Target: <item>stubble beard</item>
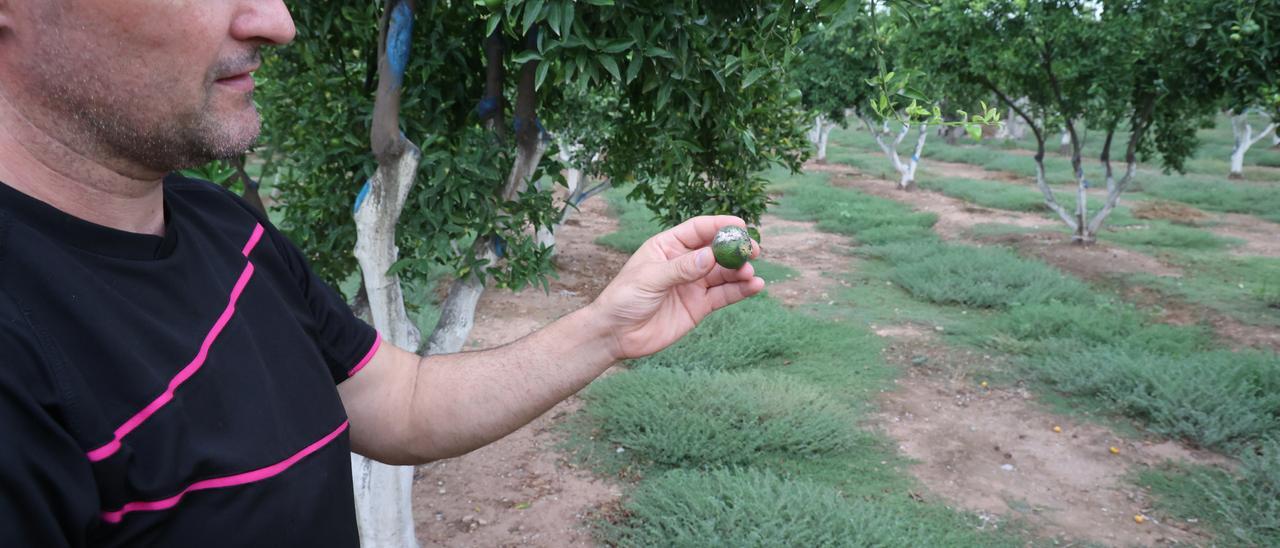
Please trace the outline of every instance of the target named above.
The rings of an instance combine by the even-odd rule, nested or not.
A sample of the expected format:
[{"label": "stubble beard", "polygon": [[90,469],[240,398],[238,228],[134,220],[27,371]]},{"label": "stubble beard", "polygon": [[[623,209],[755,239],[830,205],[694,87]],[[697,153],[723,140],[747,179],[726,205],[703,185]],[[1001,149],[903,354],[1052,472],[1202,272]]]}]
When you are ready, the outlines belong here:
[{"label": "stubble beard", "polygon": [[[204,95],[195,106],[184,106],[176,101],[182,95],[169,92],[162,78],[134,84],[139,90],[113,81],[102,71],[94,69],[92,59],[66,50],[48,52],[43,63],[28,68],[35,77],[34,97],[50,114],[63,142],[85,155],[106,156],[108,161],[123,161],[152,171],[165,173],[243,154],[255,144],[260,133],[260,119],[250,92],[234,99],[235,108],[221,114],[214,109],[215,94],[223,94],[213,79],[228,63],[221,63],[206,74],[201,87]],[[183,91],[180,81],[176,91]]]}]

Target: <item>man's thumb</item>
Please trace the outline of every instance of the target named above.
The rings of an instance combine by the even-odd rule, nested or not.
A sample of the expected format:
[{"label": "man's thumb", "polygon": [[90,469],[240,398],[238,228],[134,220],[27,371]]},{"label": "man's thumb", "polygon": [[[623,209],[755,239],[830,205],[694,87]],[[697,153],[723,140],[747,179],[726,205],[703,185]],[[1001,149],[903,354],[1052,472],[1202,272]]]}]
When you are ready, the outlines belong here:
[{"label": "man's thumb", "polygon": [[665,285],[670,286],[691,282],[706,276],[711,270],[714,265],[711,249],[703,248],[686,254],[668,262],[666,266]]}]

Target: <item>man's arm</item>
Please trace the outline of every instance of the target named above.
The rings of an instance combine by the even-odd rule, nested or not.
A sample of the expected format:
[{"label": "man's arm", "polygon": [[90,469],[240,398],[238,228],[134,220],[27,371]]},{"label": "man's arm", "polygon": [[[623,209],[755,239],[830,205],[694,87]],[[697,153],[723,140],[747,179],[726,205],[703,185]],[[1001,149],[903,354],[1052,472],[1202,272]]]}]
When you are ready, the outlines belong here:
[{"label": "man's arm", "polygon": [[708,246],[719,227],[744,224],[738,218],[721,216],[696,218],[650,239],[633,255],[616,278],[593,303],[516,342],[485,351],[422,357],[384,342],[368,365],[357,375],[338,386],[350,419],[353,450],[376,460],[394,464],[412,464],[460,455],[497,440],[518,429],[590,383],[616,360],[651,354],[675,342],[711,312],[760,292],[764,285],[748,265],[734,272],[715,265]]}]

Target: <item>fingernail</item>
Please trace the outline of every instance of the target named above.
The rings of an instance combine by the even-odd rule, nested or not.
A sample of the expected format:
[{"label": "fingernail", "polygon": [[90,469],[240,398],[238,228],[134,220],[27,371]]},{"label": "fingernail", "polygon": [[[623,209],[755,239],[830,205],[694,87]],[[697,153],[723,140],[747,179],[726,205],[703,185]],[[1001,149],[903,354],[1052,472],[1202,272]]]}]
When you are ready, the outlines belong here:
[{"label": "fingernail", "polygon": [[711,253],[709,249],[704,248],[700,250],[695,258],[695,264],[700,269],[706,269],[709,265]]}]

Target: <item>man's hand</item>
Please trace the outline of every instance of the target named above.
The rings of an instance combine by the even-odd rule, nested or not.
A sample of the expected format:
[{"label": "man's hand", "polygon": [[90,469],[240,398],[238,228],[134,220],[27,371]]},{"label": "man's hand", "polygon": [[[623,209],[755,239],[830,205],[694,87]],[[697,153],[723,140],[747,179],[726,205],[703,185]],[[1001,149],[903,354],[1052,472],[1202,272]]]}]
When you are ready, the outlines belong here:
[{"label": "man's hand", "polygon": [[[611,352],[615,359],[636,358],[654,353],[674,343],[713,311],[759,293],[764,287],[763,279],[755,277],[750,263],[735,271],[726,269],[716,264],[709,246],[718,230],[729,225],[746,226],[740,218],[730,216],[696,217],[651,238],[637,250],[610,284],[589,307],[594,318],[605,326],[612,335]],[[752,259],[759,255],[759,246],[753,242]]]}]

